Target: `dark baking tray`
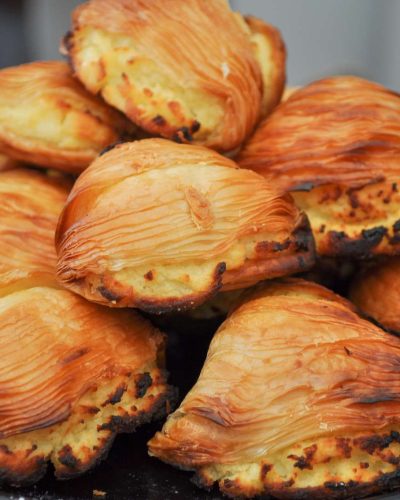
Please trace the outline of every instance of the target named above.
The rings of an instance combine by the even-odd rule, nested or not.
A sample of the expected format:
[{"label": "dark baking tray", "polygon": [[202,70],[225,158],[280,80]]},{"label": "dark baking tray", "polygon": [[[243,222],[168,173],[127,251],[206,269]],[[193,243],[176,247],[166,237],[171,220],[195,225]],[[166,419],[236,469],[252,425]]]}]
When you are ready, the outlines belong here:
[{"label": "dark baking tray", "polygon": [[[51,467],[47,474],[38,484],[28,488],[8,488],[0,491],[0,499],[15,499],[30,498],[47,500],[66,499],[90,499],[94,498],[94,490],[105,492],[106,496],[95,498],[103,500],[222,500],[221,496],[216,488],[210,492],[199,490],[191,481],[192,473],[177,470],[147,455],[146,443],[161,427],[162,421],[142,427],[134,434],[118,436],[107,459],[94,470],[79,478],[67,481],[55,481]],[[168,346],[167,357],[171,383],[179,387],[181,399],[197,379],[212,336],[218,326],[218,321],[185,321],[181,319],[157,320],[168,333]],[[380,500],[400,498],[400,492],[373,497]]]}]

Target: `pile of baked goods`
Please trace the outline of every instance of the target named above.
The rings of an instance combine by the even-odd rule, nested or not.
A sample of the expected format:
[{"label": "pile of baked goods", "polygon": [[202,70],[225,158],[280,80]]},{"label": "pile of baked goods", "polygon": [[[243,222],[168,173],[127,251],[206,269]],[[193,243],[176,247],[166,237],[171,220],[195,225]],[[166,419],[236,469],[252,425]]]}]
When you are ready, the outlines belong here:
[{"label": "pile of baked goods", "polygon": [[[400,485],[400,258],[400,95],[372,82],[353,76],[332,76],[284,94],[286,50],[279,31],[261,20],[231,11],[226,0],[89,0],[73,11],[71,31],[63,38],[62,51],[69,61],[36,62],[0,71],[0,481],[16,487],[38,481],[52,462],[57,478],[65,479],[84,473],[105,457],[117,433],[130,432],[154,418],[164,424],[147,445],[150,455],[176,467],[192,471],[200,488],[216,486],[229,497],[324,498],[360,497]],[[169,385],[165,352],[168,336],[153,325],[175,315],[184,316],[188,331],[198,319],[217,315],[221,321],[196,384],[185,396]]]}]

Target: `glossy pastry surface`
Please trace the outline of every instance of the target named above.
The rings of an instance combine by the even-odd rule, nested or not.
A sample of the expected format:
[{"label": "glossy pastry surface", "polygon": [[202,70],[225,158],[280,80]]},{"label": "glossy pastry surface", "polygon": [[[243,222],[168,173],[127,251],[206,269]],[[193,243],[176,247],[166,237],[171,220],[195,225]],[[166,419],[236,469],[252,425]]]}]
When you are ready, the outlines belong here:
[{"label": "glossy pastry surface", "polygon": [[246,22],[240,14],[231,12],[227,0],[190,0],[183,2],[179,0],[91,0],[76,8],[73,14],[72,31],[65,37],[64,50],[69,56],[76,75],[93,94],[101,94],[106,101],[127,115],[132,121],[151,134],[168,138],[180,142],[195,142],[222,151],[229,151],[238,147],[252,132],[261,115],[267,113],[279,101],[285,76],[285,54],[282,40],[277,30],[254,18]]},{"label": "glossy pastry surface", "polygon": [[198,483],[207,487],[218,481],[221,490],[228,495],[250,497],[261,494],[275,495],[279,498],[294,498],[305,497],[332,498],[363,494],[379,490],[385,482],[397,478],[400,453],[400,380],[398,376],[400,357],[400,340],[359,317],[349,302],[317,284],[296,279],[287,279],[268,283],[248,295],[233,311],[215,335],[198,381],[175,412],[169,417],[163,429],[149,443],[150,454],[179,467],[196,471]]},{"label": "glossy pastry surface", "polygon": [[400,249],[397,236],[398,228],[396,223],[400,218],[400,196],[398,186],[400,170],[400,95],[372,82],[351,76],[329,78],[315,82],[295,92],[268,118],[262,123],[239,155],[238,162],[242,167],[254,170],[293,194],[296,202],[309,216],[319,253],[323,255],[357,257],[363,257],[379,254],[398,254]]},{"label": "glossy pastry surface", "polygon": [[44,61],[31,63],[0,70],[0,151],[15,159],[45,167],[51,167],[78,174],[107,146],[119,140],[124,136],[133,137],[136,128],[119,113],[108,106],[100,99],[90,94],[72,75],[72,71],[66,63],[59,61]]},{"label": "glossy pastry surface", "polygon": [[58,276],[63,285],[91,300],[111,306],[132,306],[155,312],[194,307],[221,288],[225,290],[245,287],[267,278],[293,273],[310,267],[313,262],[313,243],[306,218],[295,206],[289,195],[283,195],[256,173],[238,168],[234,162],[212,151],[199,146],[180,145],[161,139],[150,139],[120,145],[96,160],[76,182],[59,223],[56,239],[58,254]]}]

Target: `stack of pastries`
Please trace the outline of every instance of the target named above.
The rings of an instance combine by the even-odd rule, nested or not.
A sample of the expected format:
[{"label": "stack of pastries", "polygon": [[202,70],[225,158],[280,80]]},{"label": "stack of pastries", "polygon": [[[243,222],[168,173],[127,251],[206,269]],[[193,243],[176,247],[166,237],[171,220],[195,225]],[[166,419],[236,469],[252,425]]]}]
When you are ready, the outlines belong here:
[{"label": "stack of pastries", "polygon": [[[351,76],[328,77],[301,88],[284,90],[286,49],[278,29],[261,20],[231,11],[226,0],[89,0],[73,11],[71,31],[63,38],[61,50],[69,62],[34,62],[0,72],[0,481],[14,486],[32,484],[42,477],[51,461],[57,478],[65,479],[84,473],[105,457],[117,433],[130,432],[156,417],[160,428],[148,444],[149,454],[171,465],[194,472],[197,485],[207,489],[216,484],[222,493],[234,498],[355,498],[400,485],[400,235],[400,95],[372,82]],[[197,382],[185,396],[169,385],[165,349],[169,338],[152,324],[177,314],[184,314],[187,336],[197,319],[216,315],[222,318]],[[338,294],[310,280],[316,278],[337,287],[341,266],[349,270]]]}]

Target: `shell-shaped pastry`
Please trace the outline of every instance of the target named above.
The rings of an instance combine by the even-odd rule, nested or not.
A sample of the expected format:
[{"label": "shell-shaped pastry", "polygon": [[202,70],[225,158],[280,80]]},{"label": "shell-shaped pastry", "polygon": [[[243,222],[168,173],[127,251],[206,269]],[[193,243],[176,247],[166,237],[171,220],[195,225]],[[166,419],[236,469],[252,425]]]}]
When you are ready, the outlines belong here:
[{"label": "shell-shaped pastry", "polygon": [[57,286],[55,274],[56,256],[54,245],[54,234],[58,219],[66,201],[68,193],[68,189],[61,181],[38,172],[22,168],[6,171],[0,173],[0,297],[18,290],[35,286]]},{"label": "shell-shaped pastry", "polygon": [[253,172],[238,168],[234,162],[209,149],[199,146],[181,145],[162,139],[149,139],[119,145],[96,160],[77,180],[59,222],[56,238],[58,257],[58,277],[63,285],[93,301],[116,307],[136,307],[156,313],[177,309],[193,308],[220,289],[236,289],[253,284],[263,279],[297,272],[312,265],[314,258],[313,242],[305,216],[298,210],[290,196],[283,195],[261,177]]},{"label": "shell-shaped pastry", "polygon": [[353,281],[350,288],[350,298],[360,309],[366,315],[386,329],[400,335],[400,257],[394,257],[382,262],[377,263],[374,265],[366,266]]},{"label": "shell-shaped pastry", "polygon": [[252,169],[293,194],[296,203],[308,213],[316,241],[318,252],[323,255],[336,256],[365,257],[375,254],[396,254],[400,252],[399,241],[397,237],[400,200],[398,185],[400,178],[400,95],[372,82],[351,76],[329,78],[315,82],[295,92],[277,108],[273,114],[262,123],[236,159],[242,167]]},{"label": "shell-shaped pastry", "polygon": [[150,454],[179,467],[196,471],[197,484],[208,487],[217,482],[222,492],[232,497],[249,498],[257,495],[269,495],[279,498],[342,498],[355,495],[363,496],[396,482],[399,474],[400,448],[400,339],[391,335],[358,316],[350,303],[317,284],[300,280],[288,279],[267,284],[251,294],[236,308],[218,330],[212,342],[198,381],[175,412],[171,414],[163,428],[149,443]]},{"label": "shell-shaped pastry", "polygon": [[53,463],[57,477],[65,479],[83,473],[103,458],[117,433],[131,431],[157,414],[163,415],[174,391],[165,384],[165,377],[157,362],[163,357],[164,339],[162,334],[136,313],[128,311],[115,311],[90,303],[67,291],[44,287],[37,287],[16,292],[0,299],[0,437],[0,456],[1,480],[16,485],[37,481],[45,472],[49,461]]},{"label": "shell-shaped pastry", "polygon": [[151,134],[168,138],[180,142],[194,142],[222,151],[229,151],[238,147],[251,133],[261,114],[269,111],[280,100],[285,76],[285,52],[278,31],[253,17],[246,23],[240,15],[232,12],[226,0],[186,0],[90,0],[74,10],[72,31],[65,37],[63,51],[69,55],[76,75],[92,93],[101,94],[106,101],[127,115],[132,121]]},{"label": "shell-shaped pastry", "polygon": [[78,174],[107,146],[118,141],[123,135],[133,136],[135,127],[119,113],[106,105],[103,101],[87,92],[77,79],[73,78],[69,65],[60,61],[48,61],[31,63],[0,70],[0,151],[15,159],[47,167],[51,167]]}]

